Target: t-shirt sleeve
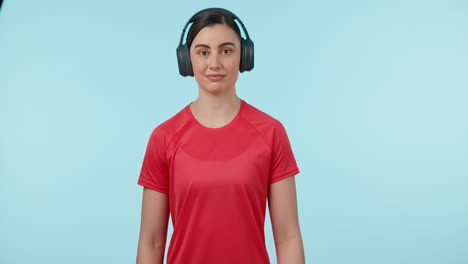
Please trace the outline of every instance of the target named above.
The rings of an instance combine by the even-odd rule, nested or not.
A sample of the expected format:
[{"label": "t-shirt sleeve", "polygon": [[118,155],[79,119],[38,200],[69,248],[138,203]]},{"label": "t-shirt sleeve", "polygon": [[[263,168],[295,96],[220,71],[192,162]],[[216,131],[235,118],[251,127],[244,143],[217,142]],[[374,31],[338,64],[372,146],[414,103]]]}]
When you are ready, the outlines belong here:
[{"label": "t-shirt sleeve", "polygon": [[169,185],[168,168],[166,160],[166,140],[161,130],[157,126],[152,132],[148,141],[139,177],[137,183],[142,186],[149,188],[162,193],[169,194]]},{"label": "t-shirt sleeve", "polygon": [[278,121],[273,134],[272,147],[272,153],[270,171],[269,180],[269,184],[276,182],[299,173],[300,172],[297,165],[286,130],[280,121]]}]

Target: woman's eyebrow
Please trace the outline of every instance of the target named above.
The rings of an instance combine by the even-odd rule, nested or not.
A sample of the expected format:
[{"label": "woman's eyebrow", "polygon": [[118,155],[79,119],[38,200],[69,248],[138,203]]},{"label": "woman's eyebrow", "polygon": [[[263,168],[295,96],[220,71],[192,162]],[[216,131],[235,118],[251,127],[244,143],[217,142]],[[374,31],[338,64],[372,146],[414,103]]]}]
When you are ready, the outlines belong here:
[{"label": "woman's eyebrow", "polygon": [[[225,42],[221,44],[218,47],[218,48],[221,47],[229,45],[231,45],[235,47],[235,44],[231,42]],[[194,48],[202,47],[207,48],[209,49],[210,47],[209,45],[203,44],[197,44]]]}]

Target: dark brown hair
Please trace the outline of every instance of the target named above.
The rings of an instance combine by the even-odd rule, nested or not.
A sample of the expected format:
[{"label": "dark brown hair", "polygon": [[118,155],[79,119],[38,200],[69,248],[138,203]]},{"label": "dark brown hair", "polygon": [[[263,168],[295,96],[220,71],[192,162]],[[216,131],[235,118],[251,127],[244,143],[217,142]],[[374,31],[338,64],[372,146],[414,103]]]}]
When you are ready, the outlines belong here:
[{"label": "dark brown hair", "polygon": [[194,39],[201,29],[205,27],[214,25],[215,24],[224,24],[230,27],[236,32],[241,42],[241,34],[240,30],[238,26],[230,14],[219,10],[212,10],[210,11],[203,12],[194,17],[193,22],[188,32],[186,42],[188,48],[189,50]]}]

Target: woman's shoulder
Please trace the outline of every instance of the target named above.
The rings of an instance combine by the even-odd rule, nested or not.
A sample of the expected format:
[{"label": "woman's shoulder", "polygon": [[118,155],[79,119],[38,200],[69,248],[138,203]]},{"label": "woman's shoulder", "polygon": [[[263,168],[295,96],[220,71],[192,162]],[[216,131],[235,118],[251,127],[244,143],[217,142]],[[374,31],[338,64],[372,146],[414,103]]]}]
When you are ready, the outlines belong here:
[{"label": "woman's shoulder", "polygon": [[269,126],[271,127],[280,126],[281,124],[280,120],[263,110],[258,107],[251,105],[253,104],[246,103],[246,108],[244,114],[244,118],[248,120],[249,122],[263,125],[264,126]]},{"label": "woman's shoulder", "polygon": [[153,129],[153,133],[166,136],[167,137],[171,137],[171,136],[176,134],[187,124],[188,120],[187,113],[186,115],[186,110],[187,106],[185,106],[181,109],[180,109],[175,113],[174,113],[168,117],[166,116],[163,120],[163,121],[155,125]]}]

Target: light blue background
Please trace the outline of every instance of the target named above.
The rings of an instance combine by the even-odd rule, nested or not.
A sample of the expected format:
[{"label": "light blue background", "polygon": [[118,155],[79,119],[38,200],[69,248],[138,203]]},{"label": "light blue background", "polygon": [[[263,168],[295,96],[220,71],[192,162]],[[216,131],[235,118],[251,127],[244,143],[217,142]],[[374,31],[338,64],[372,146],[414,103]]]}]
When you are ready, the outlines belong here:
[{"label": "light blue background", "polygon": [[[148,138],[153,128],[173,115],[198,95],[195,79],[178,75],[175,51],[183,26],[191,15],[206,7],[225,7],[242,18],[255,44],[255,67],[253,71],[240,74],[237,86],[238,96],[282,122],[286,127],[301,173],[296,176],[300,222],[307,263],[335,264],[438,263],[468,263],[468,5],[466,1],[197,1],[36,1],[6,0],[0,14],[0,106],[1,112],[0,263],[134,263],[139,235],[142,187],[136,184]],[[268,250],[272,264],[277,262],[268,210],[265,225]]]}]

